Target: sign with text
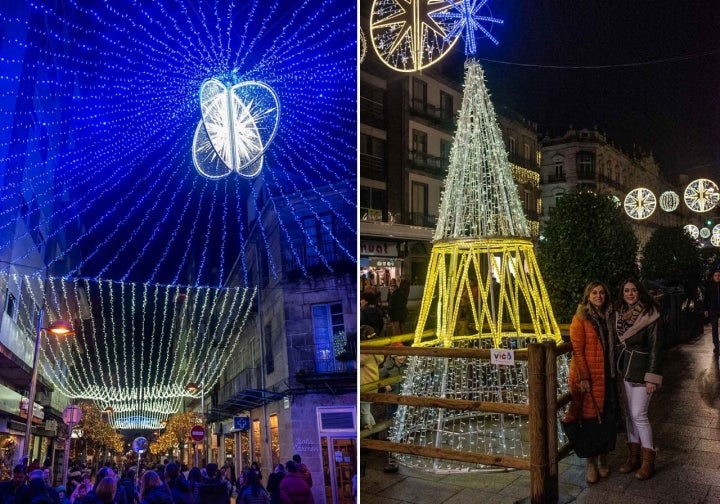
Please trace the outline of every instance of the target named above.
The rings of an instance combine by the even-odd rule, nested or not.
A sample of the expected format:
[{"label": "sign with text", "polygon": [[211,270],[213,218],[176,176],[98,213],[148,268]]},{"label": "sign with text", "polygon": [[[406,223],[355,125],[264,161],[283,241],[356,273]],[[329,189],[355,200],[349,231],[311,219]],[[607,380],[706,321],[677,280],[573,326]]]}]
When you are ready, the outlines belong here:
[{"label": "sign with text", "polygon": [[198,425],[192,427],[190,434],[191,438],[195,441],[202,441],[205,437],[205,430],[202,426]]},{"label": "sign with text", "polygon": [[515,365],[514,350],[508,349],[491,349],[491,363],[498,365]]}]

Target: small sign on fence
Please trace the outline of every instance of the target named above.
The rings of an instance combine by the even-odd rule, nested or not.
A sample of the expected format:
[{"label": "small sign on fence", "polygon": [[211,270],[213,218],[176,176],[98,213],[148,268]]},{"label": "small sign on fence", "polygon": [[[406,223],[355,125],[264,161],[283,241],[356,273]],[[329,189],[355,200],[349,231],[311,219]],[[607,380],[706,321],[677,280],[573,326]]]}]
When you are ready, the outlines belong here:
[{"label": "small sign on fence", "polygon": [[514,350],[510,349],[491,349],[491,363],[499,365],[515,365]]}]

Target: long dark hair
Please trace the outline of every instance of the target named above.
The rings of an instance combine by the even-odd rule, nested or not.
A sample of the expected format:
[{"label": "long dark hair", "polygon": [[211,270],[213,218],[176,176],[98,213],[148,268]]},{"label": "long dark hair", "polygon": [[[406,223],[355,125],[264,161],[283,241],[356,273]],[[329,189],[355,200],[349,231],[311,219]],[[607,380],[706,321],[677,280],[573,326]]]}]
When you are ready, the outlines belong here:
[{"label": "long dark hair", "polygon": [[247,487],[249,487],[253,496],[258,496],[264,488],[261,483],[259,475],[257,471],[253,470],[247,470],[246,477]]},{"label": "long dark hair", "polygon": [[624,288],[629,283],[633,284],[638,289],[638,301],[644,305],[643,314],[652,312],[654,310],[659,312],[661,308],[659,304],[642,283],[635,278],[631,277],[620,282],[619,286],[618,305],[624,307],[626,307],[623,294]]}]

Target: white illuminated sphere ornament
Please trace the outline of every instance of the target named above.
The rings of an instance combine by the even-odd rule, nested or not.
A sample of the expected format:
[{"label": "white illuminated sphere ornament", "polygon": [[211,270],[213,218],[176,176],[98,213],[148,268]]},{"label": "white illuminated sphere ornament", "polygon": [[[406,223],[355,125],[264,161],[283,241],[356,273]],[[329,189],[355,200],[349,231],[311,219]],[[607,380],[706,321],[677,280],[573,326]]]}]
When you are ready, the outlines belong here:
[{"label": "white illuminated sphere ornament", "polygon": [[705,239],[709,238],[711,236],[711,232],[709,228],[705,227],[701,228],[699,231],[700,238],[701,237]]},{"label": "white illuminated sphere ornament", "polygon": [[710,210],[717,206],[720,196],[720,192],[716,183],[708,179],[697,179],[689,183],[684,192],[684,199],[685,203],[690,210],[697,212],[705,212]]},{"label": "white illuminated sphere ornament", "polygon": [[637,188],[630,191],[626,196],[624,202],[624,208],[627,215],[634,219],[639,220],[647,218],[655,211],[657,203],[654,193],[648,189],[644,188]]},{"label": "white illuminated sphere ornament", "polygon": [[672,191],[665,191],[660,195],[659,202],[660,207],[663,211],[667,212],[671,212],[677,209],[679,205],[680,200],[679,196],[676,192]]},{"label": "white illuminated sphere ornament", "polygon": [[200,99],[202,119],[197,126],[193,142],[193,163],[200,174],[211,179],[220,179],[234,172],[243,177],[252,178],[259,174],[263,164],[263,155],[274,138],[279,123],[280,105],[276,94],[267,84],[255,81],[242,82],[228,88],[218,79],[209,79],[202,84],[200,91]]},{"label": "white illuminated sphere ornament", "polygon": [[361,27],[359,33],[359,42],[360,46],[359,48],[360,50],[359,61],[361,63],[363,62],[366,56],[367,52],[367,40],[364,32]]},{"label": "white illuminated sphere ornament", "polygon": [[715,234],[711,236],[710,241],[712,245],[716,247],[720,247],[720,234]]},{"label": "white illuminated sphere ornament", "polygon": [[712,235],[720,235],[720,224],[718,224],[714,226],[712,230]]},{"label": "white illuminated sphere ornament", "polygon": [[693,239],[697,239],[699,236],[699,230],[697,226],[690,224],[688,224],[683,228],[687,234],[689,234]]}]

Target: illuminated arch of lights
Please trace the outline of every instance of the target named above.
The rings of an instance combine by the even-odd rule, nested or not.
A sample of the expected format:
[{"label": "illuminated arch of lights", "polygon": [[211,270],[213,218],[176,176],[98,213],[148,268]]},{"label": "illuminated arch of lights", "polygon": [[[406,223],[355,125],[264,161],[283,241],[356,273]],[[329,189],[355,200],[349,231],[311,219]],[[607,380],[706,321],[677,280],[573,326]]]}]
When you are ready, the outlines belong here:
[{"label": "illuminated arch of lights", "polygon": [[[57,275],[109,278],[123,281],[217,286],[225,284],[234,265],[242,278],[252,277],[240,255],[252,229],[254,243],[270,261],[269,272],[276,278],[280,261],[305,266],[305,250],[311,250],[328,269],[336,260],[355,261],[355,249],[346,237],[356,235],[356,119],[357,11],[354,3],[329,0],[236,0],[137,0],[130,9],[124,0],[96,2],[21,1],[17,10],[0,9],[3,37],[0,97],[0,170],[4,182],[0,190],[0,253],[17,263],[30,262],[44,242],[48,268]],[[245,118],[245,136],[226,141],[228,120],[202,142],[210,121],[199,105],[198,94],[203,82],[215,79],[234,100],[233,119]],[[278,215],[277,232],[285,246],[282,257],[271,250],[269,232],[256,217],[265,212]],[[198,163],[205,174],[215,178],[233,170],[241,176],[210,180],[193,167],[193,146],[210,156]],[[223,102],[221,87],[209,87],[208,101]],[[27,231],[16,237],[16,216],[22,216]]]},{"label": "illuminated arch of lights", "polygon": [[[10,275],[7,279],[12,290],[19,293],[20,302],[39,305],[44,298],[50,315],[73,322],[75,336],[63,337],[41,333],[40,372],[64,395],[73,399],[94,401],[101,411],[110,410],[109,419],[114,428],[159,429],[170,415],[180,411],[184,398],[198,398],[201,392],[187,387],[190,383],[203,383],[206,390],[214,386],[231,358],[236,354],[239,336],[247,321],[255,294],[255,288],[223,288],[129,283],[90,279],[64,279]],[[32,334],[35,326],[28,309],[19,311],[18,327],[25,333]]]}]

